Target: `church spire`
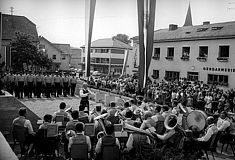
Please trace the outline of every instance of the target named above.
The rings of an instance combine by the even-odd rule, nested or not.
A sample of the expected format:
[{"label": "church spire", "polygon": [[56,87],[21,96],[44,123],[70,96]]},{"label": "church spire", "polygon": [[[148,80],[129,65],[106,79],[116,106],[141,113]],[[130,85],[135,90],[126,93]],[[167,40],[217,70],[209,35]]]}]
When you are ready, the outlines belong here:
[{"label": "church spire", "polygon": [[190,2],[189,5],[186,17],[185,22],[183,26],[192,26],[192,20],[191,11]]}]

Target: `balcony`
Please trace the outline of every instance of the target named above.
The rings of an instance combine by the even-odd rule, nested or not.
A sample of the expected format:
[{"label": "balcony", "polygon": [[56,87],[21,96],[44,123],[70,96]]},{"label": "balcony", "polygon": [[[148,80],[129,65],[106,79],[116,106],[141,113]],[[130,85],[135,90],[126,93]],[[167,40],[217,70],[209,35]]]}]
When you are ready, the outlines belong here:
[{"label": "balcony", "polygon": [[168,56],[164,58],[167,60],[171,60],[172,61],[174,57],[172,56]]},{"label": "balcony", "polygon": [[153,56],[152,58],[155,60],[159,60],[160,58],[160,56]]},{"label": "balcony", "polygon": [[201,62],[206,62],[207,61],[207,57],[197,57],[197,60]]},{"label": "balcony", "polygon": [[228,58],[230,57],[219,57],[216,59],[220,62],[228,62]]},{"label": "balcony", "polygon": [[185,61],[189,61],[189,56],[183,56],[182,55],[181,60]]}]

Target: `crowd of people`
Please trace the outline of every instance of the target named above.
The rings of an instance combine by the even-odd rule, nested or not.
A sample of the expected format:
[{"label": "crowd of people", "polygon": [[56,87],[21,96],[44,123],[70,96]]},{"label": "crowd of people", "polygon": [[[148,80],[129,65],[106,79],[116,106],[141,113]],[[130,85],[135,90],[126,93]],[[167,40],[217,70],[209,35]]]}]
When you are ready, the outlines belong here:
[{"label": "crowd of people", "polygon": [[16,74],[10,73],[8,73],[3,79],[3,83],[5,90],[9,92],[11,94],[20,99],[27,97],[27,98],[31,98],[35,97],[40,98],[43,96],[49,98],[52,96],[57,97],[61,96],[65,96],[65,97],[69,95],[71,96],[75,96],[75,89],[77,82],[77,78],[75,75],[63,74],[63,75],[57,72],[55,73],[43,73],[45,74],[40,73],[34,74],[32,72],[24,73],[20,72]]},{"label": "crowd of people", "polygon": [[[215,144],[219,143],[220,137],[224,136],[231,141],[235,141],[235,128],[233,116],[235,99],[233,90],[227,91],[223,91],[213,86],[206,85],[200,82],[190,83],[186,80],[164,83],[150,85],[146,96],[138,96],[126,102],[121,106],[112,101],[109,106],[105,107],[97,104],[93,110],[89,112],[89,103],[87,98],[90,93],[85,82],[83,86],[84,88],[80,91],[83,98],[78,108],[74,110],[66,110],[66,105],[63,101],[59,106],[59,110],[52,115],[48,114],[44,115],[44,122],[38,129],[47,129],[48,125],[56,121],[56,117],[59,115],[64,117],[66,122],[64,127],[62,136],[58,139],[57,146],[60,141],[64,146],[64,155],[67,160],[71,155],[72,149],[74,144],[83,144],[87,146],[87,153],[86,157],[97,159],[120,159],[120,157],[127,159],[169,159],[173,157],[176,159],[201,159],[204,155],[202,150],[211,143],[211,139],[216,135]],[[26,109],[20,109],[19,114],[20,116],[13,121],[13,125],[22,125],[28,128],[29,134],[34,135],[31,124],[25,118]],[[186,120],[190,113],[199,110],[205,113],[195,119],[195,123],[200,120],[204,121],[205,126],[201,129],[196,125],[189,126]],[[116,124],[122,124],[123,130],[128,132],[127,137],[116,138],[114,133]],[[84,126],[88,123],[93,123],[95,129],[94,136],[85,135]],[[87,106],[88,112],[84,111]],[[32,135],[30,141],[32,144]],[[170,149],[171,157],[169,154]]]}]

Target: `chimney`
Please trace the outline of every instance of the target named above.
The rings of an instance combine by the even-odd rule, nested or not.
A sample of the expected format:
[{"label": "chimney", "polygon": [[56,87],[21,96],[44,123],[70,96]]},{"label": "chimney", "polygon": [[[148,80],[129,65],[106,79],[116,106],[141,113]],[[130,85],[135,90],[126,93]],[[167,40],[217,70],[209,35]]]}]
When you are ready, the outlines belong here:
[{"label": "chimney", "polygon": [[210,21],[207,21],[203,22],[203,25],[209,25],[210,23]]},{"label": "chimney", "polygon": [[169,27],[169,31],[172,31],[178,29],[178,25],[172,24],[170,24]]}]

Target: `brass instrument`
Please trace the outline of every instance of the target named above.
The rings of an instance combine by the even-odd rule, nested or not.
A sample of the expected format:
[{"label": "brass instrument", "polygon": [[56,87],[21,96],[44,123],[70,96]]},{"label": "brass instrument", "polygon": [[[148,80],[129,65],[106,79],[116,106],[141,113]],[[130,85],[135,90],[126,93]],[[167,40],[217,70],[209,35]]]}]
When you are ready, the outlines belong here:
[{"label": "brass instrument", "polygon": [[106,131],[104,126],[103,119],[105,119],[107,117],[108,113],[104,113],[106,114],[103,114],[94,118],[94,120],[97,120],[100,124],[103,130],[104,131],[100,131],[97,135],[97,139],[102,138],[105,134],[106,136]]}]

